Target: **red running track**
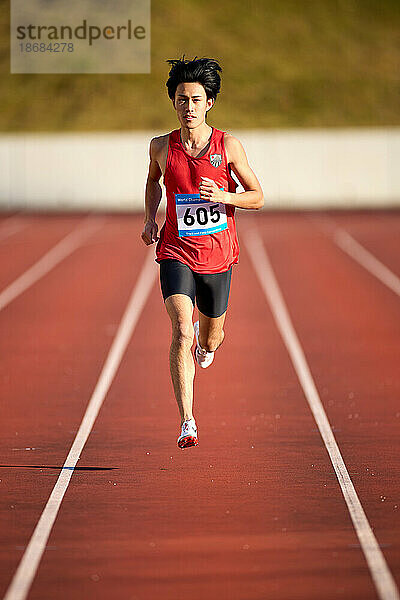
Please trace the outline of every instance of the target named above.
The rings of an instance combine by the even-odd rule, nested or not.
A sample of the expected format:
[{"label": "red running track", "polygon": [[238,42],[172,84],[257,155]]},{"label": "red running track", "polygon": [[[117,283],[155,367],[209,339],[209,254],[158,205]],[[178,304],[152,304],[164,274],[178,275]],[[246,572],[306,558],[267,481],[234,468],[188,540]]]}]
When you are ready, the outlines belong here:
[{"label": "red running track", "polygon": [[[242,237],[255,225],[262,239],[347,469],[395,584],[400,585],[400,452],[399,297],[336,245],[330,232],[337,226],[343,228],[396,275],[400,277],[400,212],[265,213],[248,214],[241,210],[238,221],[241,250],[240,263],[234,270],[224,343],[209,370],[195,373],[195,413],[199,430],[199,446],[182,451],[175,446],[180,423],[169,377],[168,358],[170,327],[156,279],[66,491],[39,566],[24,597],[32,599],[152,599],[233,600],[390,599],[377,590],[326,449]],[[0,311],[0,378],[2,454],[0,472],[0,514],[2,526],[0,597],[4,597],[59,475],[91,397],[131,293],[149,252],[140,241],[142,216],[105,216],[104,224],[53,269]],[[83,220],[84,216],[17,216],[30,225],[0,241],[0,292]]]}]

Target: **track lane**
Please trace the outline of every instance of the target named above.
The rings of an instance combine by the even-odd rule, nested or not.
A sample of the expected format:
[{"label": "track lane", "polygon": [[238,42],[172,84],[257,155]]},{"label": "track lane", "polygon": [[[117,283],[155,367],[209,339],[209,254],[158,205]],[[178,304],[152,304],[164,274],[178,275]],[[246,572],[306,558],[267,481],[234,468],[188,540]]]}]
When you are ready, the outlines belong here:
[{"label": "track lane", "polygon": [[9,237],[11,237],[24,229],[29,225],[29,218],[27,219],[18,215],[14,215],[9,217],[4,218],[0,218],[0,244],[5,243]]},{"label": "track lane", "polygon": [[0,351],[3,357],[0,378],[3,418],[0,423],[0,434],[2,438],[1,479],[2,492],[1,513],[3,540],[1,556],[1,595],[3,595],[58,474],[96,381],[133,283],[140,269],[143,252],[131,240],[140,234],[141,219],[116,218],[101,231],[94,234],[91,240],[0,313]]},{"label": "track lane", "polygon": [[333,466],[360,544],[366,560],[378,595],[381,600],[400,600],[400,596],[395,582],[366,516],[340,451],[322,403],[311,372],[298,337],[271,263],[257,228],[252,226],[247,232],[245,238],[246,248],[252,260],[252,264],[270,307],[274,315],[274,319],[289,354],[305,396],[316,423]]},{"label": "track lane", "polygon": [[59,242],[86,218],[85,215],[70,215],[60,218],[60,215],[29,215],[30,226],[19,231],[9,238],[0,243],[0,291],[3,290],[33,265],[51,248]]},{"label": "track lane", "polygon": [[398,405],[400,382],[398,371],[400,323],[398,297],[343,253],[325,236],[299,215],[276,216],[265,221],[263,231],[264,242],[279,277],[279,282],[289,305],[295,327],[301,340],[314,376],[318,384],[329,419],[336,427],[335,434],[350,472],[354,472],[354,482],[361,501],[398,585],[400,570],[400,553],[396,541],[400,536],[399,503],[399,480],[393,475],[400,471],[397,448],[400,431],[400,413]]},{"label": "track lane", "polygon": [[[249,600],[270,597],[281,599],[345,598],[373,599],[377,596],[331,465],[289,359],[243,247],[240,267],[234,272],[231,301],[226,328],[227,337],[211,369],[196,375],[195,413],[199,426],[200,446],[183,452],[175,448],[179,422],[168,371],[169,324],[158,293],[151,297],[80,461],[84,466],[101,462],[116,469],[111,472],[81,472],[72,480],[48,544],[63,550],[58,555],[46,552],[29,599],[107,597],[113,594],[122,599],[161,596],[167,600],[189,594],[194,599],[212,597]],[[64,565],[69,566],[66,579]]]},{"label": "track lane", "polygon": [[335,212],[317,213],[314,219],[316,223],[327,224],[326,231],[332,235],[335,227],[342,228],[347,232],[360,244],[377,259],[381,262],[398,277],[400,277],[400,211],[392,210],[394,211],[377,211],[373,212],[369,211],[362,212],[356,211]]},{"label": "track lane", "polygon": [[2,310],[56,267],[71,254],[84,244],[91,235],[104,224],[104,219],[97,217],[90,217],[83,221],[51,248],[25,271],[4,289],[0,293],[0,310]]}]

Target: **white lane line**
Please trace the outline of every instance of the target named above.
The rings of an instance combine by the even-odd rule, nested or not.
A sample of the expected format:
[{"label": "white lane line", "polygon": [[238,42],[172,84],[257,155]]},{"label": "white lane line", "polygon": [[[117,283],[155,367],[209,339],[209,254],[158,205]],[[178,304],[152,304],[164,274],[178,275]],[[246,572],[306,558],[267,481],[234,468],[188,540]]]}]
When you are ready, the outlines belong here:
[{"label": "white lane line", "polygon": [[400,278],[381,262],[369,251],[357,241],[343,228],[337,225],[334,219],[327,215],[315,215],[311,214],[306,217],[314,223],[322,231],[330,237],[332,237],[335,244],[378,279],[396,294],[400,296]]},{"label": "white lane line", "polygon": [[244,233],[245,243],[254,268],[262,288],[270,305],[277,326],[290,356],[310,408],[314,417],[335,471],[355,529],[372,576],[380,600],[399,600],[399,593],[394,580],[369,523],[351,480],[320,399],[303,351],[293,326],[276,278],[259,233],[255,227]]},{"label": "white lane line", "polygon": [[22,558],[5,596],[3,600],[25,600],[35,576],[62,501],[81,453],[93,427],[94,423],[119,366],[141,312],[153,285],[157,271],[153,252],[149,252],[137,282],[134,288],[96,385],[77,433],[63,467]]},{"label": "white lane line", "polygon": [[10,237],[16,233],[27,227],[28,223],[23,221],[18,217],[13,216],[6,219],[0,224],[0,242]]},{"label": "white lane line", "polygon": [[81,245],[86,238],[88,237],[104,223],[104,219],[96,217],[88,217],[73,230],[68,234],[44,255],[33,265],[0,293],[0,311],[12,301],[39,280]]},{"label": "white lane line", "polygon": [[400,296],[400,278],[398,277],[392,272],[371,253],[352,237],[347,231],[337,226],[333,233],[334,242],[344,251],[395,293]]}]

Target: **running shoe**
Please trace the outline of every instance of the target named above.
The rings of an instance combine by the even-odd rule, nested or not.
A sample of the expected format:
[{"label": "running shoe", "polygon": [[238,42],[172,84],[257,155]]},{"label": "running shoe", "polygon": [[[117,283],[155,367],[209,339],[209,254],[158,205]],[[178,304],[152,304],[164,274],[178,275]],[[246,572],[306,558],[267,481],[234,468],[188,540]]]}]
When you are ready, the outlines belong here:
[{"label": "running shoe", "polygon": [[208,352],[202,348],[199,343],[199,321],[194,322],[194,329],[196,341],[196,346],[194,354],[196,361],[201,368],[207,368],[213,362],[214,356],[214,352]]},{"label": "running shoe", "polygon": [[194,419],[183,421],[181,429],[181,434],[178,438],[177,443],[179,448],[183,449],[189,447],[198,445],[197,427]]}]

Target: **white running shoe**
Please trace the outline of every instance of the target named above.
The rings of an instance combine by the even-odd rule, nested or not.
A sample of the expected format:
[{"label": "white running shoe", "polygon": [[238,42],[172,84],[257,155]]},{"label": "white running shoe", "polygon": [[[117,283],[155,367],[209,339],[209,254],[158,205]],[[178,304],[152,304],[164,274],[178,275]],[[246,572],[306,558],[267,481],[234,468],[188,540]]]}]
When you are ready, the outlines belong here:
[{"label": "white running shoe", "polygon": [[194,419],[183,421],[181,429],[181,434],[178,438],[177,443],[179,448],[183,449],[189,447],[198,445],[197,427]]},{"label": "white running shoe", "polygon": [[206,368],[213,362],[214,356],[214,352],[208,352],[201,347],[199,341],[199,321],[194,322],[194,329],[196,341],[196,346],[194,354],[196,361],[201,368]]}]

